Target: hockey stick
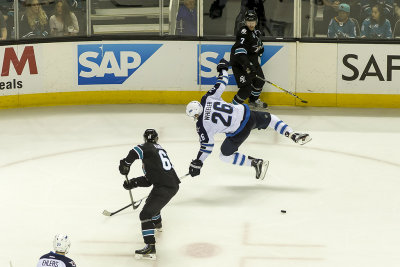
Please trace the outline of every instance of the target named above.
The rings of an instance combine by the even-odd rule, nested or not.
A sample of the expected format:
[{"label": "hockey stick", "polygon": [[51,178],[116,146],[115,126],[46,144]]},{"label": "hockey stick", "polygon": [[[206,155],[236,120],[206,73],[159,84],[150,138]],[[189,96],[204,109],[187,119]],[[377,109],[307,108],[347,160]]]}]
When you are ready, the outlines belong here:
[{"label": "hockey stick", "polygon": [[296,98],[297,98],[303,103],[307,103],[309,102],[299,97],[295,94],[289,91],[284,89],[273,83],[257,75],[256,74],[256,78],[257,78],[265,82],[270,84],[279,89],[295,97]]},{"label": "hockey stick", "polygon": [[[132,193],[130,189],[129,192],[130,197],[131,201],[131,204],[128,205],[114,212],[110,212],[106,210],[104,210],[102,214],[106,216],[111,216],[125,209],[130,207],[131,206],[132,206],[134,211],[136,209],[140,206],[142,199],[138,201],[135,202],[133,199]],[[126,180],[129,182],[127,175],[125,175]],[[140,202],[137,204],[135,203]]]},{"label": "hockey stick", "polygon": [[[142,201],[148,197],[149,196],[147,196],[135,201],[134,202],[132,198],[132,203],[114,212],[110,212],[106,210],[104,210],[102,214],[106,216],[113,216],[115,214],[119,213],[119,212],[128,208],[131,206],[133,206],[133,209],[136,210],[140,205]],[[188,176],[189,176],[189,173],[188,173],[178,179],[182,180]]]},{"label": "hockey stick", "polygon": [[133,209],[136,210],[140,205],[142,201],[143,200],[147,198],[147,196],[143,198],[138,200],[139,201],[134,201],[132,205],[132,203],[116,211],[112,212],[110,212],[106,210],[104,210],[102,214],[106,216],[112,216],[117,213],[130,207],[133,206]]},{"label": "hockey stick", "polygon": [[[135,210],[133,197],[132,194],[131,189],[129,189],[129,193],[131,201],[131,203],[133,207],[134,211]],[[129,184],[129,180],[127,175],[126,173],[125,177],[128,184]]]}]

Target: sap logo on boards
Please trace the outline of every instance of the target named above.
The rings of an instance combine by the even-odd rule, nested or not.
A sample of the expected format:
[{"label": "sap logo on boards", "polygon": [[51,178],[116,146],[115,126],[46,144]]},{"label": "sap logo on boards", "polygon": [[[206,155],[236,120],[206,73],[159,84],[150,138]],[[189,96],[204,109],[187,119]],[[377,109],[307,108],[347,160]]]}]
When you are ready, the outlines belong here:
[{"label": "sap logo on boards", "polygon": [[[400,70],[400,61],[397,61],[397,65],[395,65],[395,60],[400,60],[400,55],[386,55],[386,62],[380,64],[381,68],[379,65],[373,54],[370,57],[366,65],[357,67],[358,59],[359,56],[355,54],[348,54],[343,57],[343,65],[353,72],[351,76],[342,75],[342,80],[347,81],[353,81],[358,79],[363,82],[367,76],[374,77],[380,81],[392,81],[393,75],[393,70]],[[386,67],[386,73],[383,72],[382,69],[384,70]],[[362,71],[360,76],[360,70]]]},{"label": "sap logo on boards", "polygon": [[[198,59],[197,84],[208,85],[215,85],[217,78],[217,74],[216,67],[220,60],[224,58],[229,61],[230,59],[230,53],[232,45],[210,45],[204,44],[202,45],[198,45],[197,50]],[[283,46],[281,45],[264,45],[264,52],[261,58],[261,67],[272,58]],[[229,71],[228,84],[231,85],[236,85],[236,82],[231,70]]]},{"label": "sap logo on boards", "polygon": [[[23,50],[22,54],[19,59],[13,47],[7,47],[4,49],[3,64],[2,63],[1,77],[9,77],[11,69],[15,70],[16,75],[20,76],[24,73],[27,74],[28,71],[30,75],[34,75],[38,74],[38,70],[35,56],[34,47],[32,46],[25,46]],[[0,90],[9,89],[21,89],[23,86],[23,81],[13,78],[12,80],[0,81]],[[24,72],[27,68],[29,69]],[[12,73],[13,77],[15,75]]]},{"label": "sap logo on boards", "polygon": [[78,45],[78,85],[101,84],[122,84],[152,56],[163,44],[90,44],[88,45]]}]

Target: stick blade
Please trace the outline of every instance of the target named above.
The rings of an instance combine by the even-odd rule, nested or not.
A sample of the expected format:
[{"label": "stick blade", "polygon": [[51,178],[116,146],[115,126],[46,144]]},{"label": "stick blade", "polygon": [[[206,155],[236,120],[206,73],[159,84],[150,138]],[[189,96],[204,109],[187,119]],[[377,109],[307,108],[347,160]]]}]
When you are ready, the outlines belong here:
[{"label": "stick blade", "polygon": [[133,205],[133,209],[136,210],[141,204],[142,200],[141,199],[138,203]]},{"label": "stick blade", "polygon": [[309,102],[305,100],[301,100],[302,103],[307,103]]},{"label": "stick blade", "polygon": [[110,212],[106,210],[105,210],[101,213],[106,216],[111,216],[112,215],[111,212]]}]

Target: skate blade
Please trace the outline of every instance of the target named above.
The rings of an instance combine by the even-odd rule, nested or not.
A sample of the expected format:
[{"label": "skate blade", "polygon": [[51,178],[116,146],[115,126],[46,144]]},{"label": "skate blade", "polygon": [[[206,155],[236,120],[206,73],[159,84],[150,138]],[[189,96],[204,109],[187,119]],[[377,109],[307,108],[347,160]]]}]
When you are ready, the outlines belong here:
[{"label": "skate blade", "polygon": [[154,260],[156,260],[156,254],[135,254],[135,258],[138,259]]},{"label": "skate blade", "polygon": [[264,180],[264,179],[266,175],[266,173],[268,169],[269,165],[269,161],[264,161],[263,164],[263,166],[261,174],[259,178],[260,180]]},{"label": "skate blade", "polygon": [[313,139],[309,136],[304,137],[306,138],[300,139],[300,145],[303,145],[311,141]]},{"label": "skate blade", "polygon": [[155,228],[156,232],[163,232],[163,228]]}]

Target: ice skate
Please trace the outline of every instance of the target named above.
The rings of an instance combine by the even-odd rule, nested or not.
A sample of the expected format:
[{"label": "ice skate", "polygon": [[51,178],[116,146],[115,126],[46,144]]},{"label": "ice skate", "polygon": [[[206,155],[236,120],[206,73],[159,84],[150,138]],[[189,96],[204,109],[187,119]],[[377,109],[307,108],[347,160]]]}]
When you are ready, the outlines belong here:
[{"label": "ice skate", "polygon": [[253,166],[255,168],[256,172],[256,179],[264,180],[262,179],[264,179],[269,165],[269,161],[260,159],[252,159],[251,166]]},{"label": "ice skate", "polygon": [[296,143],[300,143],[298,144],[303,145],[311,141],[313,139],[308,135],[310,134],[300,133],[292,133],[287,136],[295,142]]},{"label": "ice skate", "polygon": [[155,230],[158,232],[162,232],[163,231],[162,224],[161,222],[157,224],[155,224]]},{"label": "ice skate", "polygon": [[257,100],[253,102],[254,101],[249,101],[248,105],[251,110],[259,111],[263,110],[267,110],[268,108],[268,104],[264,102],[259,99],[257,99]]},{"label": "ice skate", "polygon": [[137,259],[141,259],[156,260],[156,251],[155,244],[146,244],[146,245],[143,249],[137,250],[135,252],[135,258]]}]

